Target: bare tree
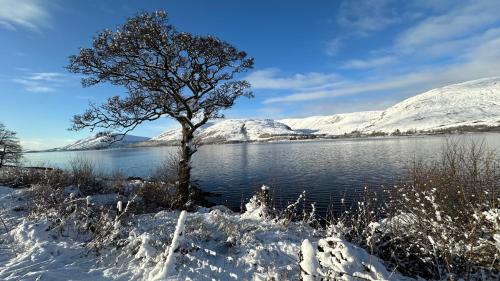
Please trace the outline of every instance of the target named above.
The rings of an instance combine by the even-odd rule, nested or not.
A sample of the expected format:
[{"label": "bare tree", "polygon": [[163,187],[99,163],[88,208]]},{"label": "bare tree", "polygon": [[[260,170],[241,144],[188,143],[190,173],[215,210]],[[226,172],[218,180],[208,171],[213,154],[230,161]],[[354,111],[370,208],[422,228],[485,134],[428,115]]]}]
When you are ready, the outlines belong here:
[{"label": "bare tree", "polygon": [[16,136],[16,132],[8,130],[3,123],[0,123],[0,168],[6,164],[15,164],[21,159],[22,155],[22,148],[17,137]]},{"label": "bare tree", "polygon": [[155,120],[166,115],[178,121],[182,128],[181,155],[178,172],[180,204],[184,204],[188,199],[190,184],[190,158],[197,151],[193,142],[194,132],[210,119],[223,117],[222,110],[232,107],[238,97],[244,96],[249,97],[253,96],[249,90],[250,84],[243,80],[235,80],[237,74],[252,68],[254,58],[249,58],[245,52],[238,50],[228,43],[211,36],[199,36],[177,31],[175,27],[168,24],[166,12],[159,11],[151,13],[142,13],[129,19],[114,31],[107,29],[101,32],[94,38],[92,48],[81,48],[79,54],[70,57],[69,71],[86,75],[82,80],[83,86],[90,86],[104,82],[124,86],[129,94],[124,97],[116,96],[110,98],[103,105],[90,104],[90,108],[83,114],[74,116],[72,129],[77,130],[88,128],[92,130],[98,127],[122,130],[124,135],[143,122]]}]

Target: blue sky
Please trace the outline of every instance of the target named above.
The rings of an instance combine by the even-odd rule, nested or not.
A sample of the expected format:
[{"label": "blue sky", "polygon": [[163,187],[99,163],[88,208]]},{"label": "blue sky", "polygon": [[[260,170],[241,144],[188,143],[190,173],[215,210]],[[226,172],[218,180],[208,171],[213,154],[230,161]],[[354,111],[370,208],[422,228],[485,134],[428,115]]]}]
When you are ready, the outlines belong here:
[{"label": "blue sky", "polygon": [[[431,0],[398,1],[394,0],[300,1],[255,0],[251,1],[201,0],[112,1],[44,0],[0,0],[0,121],[17,132],[26,148],[48,148],[63,145],[89,135],[88,131],[76,132],[68,131],[71,117],[84,111],[89,101],[98,103],[113,95],[125,93],[123,88],[107,85],[82,88],[78,76],[68,73],[64,68],[68,62],[68,56],[76,53],[79,47],[87,47],[96,33],[105,28],[112,28],[139,11],[167,10],[171,22],[181,30],[204,35],[215,35],[246,51],[255,58],[255,68],[244,76],[252,83],[255,99],[241,99],[234,108],[226,112],[226,116],[232,118],[284,118],[383,109],[405,98],[435,87],[473,79],[500,75],[500,2],[496,0],[472,1]],[[153,136],[177,125],[167,118],[140,126],[134,131],[134,135]]]}]

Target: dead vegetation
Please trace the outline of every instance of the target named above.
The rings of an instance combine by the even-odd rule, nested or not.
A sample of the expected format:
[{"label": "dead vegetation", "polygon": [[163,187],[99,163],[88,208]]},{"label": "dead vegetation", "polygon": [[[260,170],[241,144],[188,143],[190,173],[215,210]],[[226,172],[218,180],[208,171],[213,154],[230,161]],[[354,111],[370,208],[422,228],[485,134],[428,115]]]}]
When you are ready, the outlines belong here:
[{"label": "dead vegetation", "polygon": [[415,160],[412,164],[407,177],[398,185],[388,191],[386,203],[382,205],[375,202],[376,196],[368,196],[359,202],[354,212],[348,212],[336,217],[328,229],[332,235],[338,235],[363,247],[373,254],[381,258],[399,271],[410,276],[438,280],[481,280],[498,278],[500,270],[500,250],[498,242],[500,230],[500,212],[499,208],[500,196],[500,173],[496,153],[487,149],[485,143],[470,141],[459,141],[447,140],[437,161]]}]

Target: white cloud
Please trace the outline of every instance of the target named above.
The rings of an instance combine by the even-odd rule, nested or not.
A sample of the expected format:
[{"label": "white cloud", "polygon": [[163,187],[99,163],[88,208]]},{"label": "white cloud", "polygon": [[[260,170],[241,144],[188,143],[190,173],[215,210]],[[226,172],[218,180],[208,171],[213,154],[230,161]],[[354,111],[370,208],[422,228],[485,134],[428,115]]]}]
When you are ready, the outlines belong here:
[{"label": "white cloud", "polygon": [[469,2],[465,5],[460,6],[457,4],[458,7],[438,16],[433,16],[426,18],[400,35],[396,42],[397,47],[410,52],[414,51],[420,47],[430,44],[435,44],[439,42],[467,37],[483,30],[491,24],[500,22],[499,10],[500,8],[498,0],[479,0]]},{"label": "white cloud", "polygon": [[343,66],[343,68],[350,69],[366,69],[379,67],[388,65],[394,63],[396,60],[396,58],[392,56],[382,56],[384,57],[380,57],[363,60],[359,59],[347,61]]},{"label": "white cloud", "polygon": [[61,81],[65,76],[64,74],[52,72],[40,72],[38,73],[32,73],[29,77],[28,79],[35,81],[49,81],[47,82]]},{"label": "white cloud", "polygon": [[[269,104],[281,102],[300,102],[330,98],[347,95],[360,94],[365,94],[378,91],[411,91],[415,94],[432,88],[446,85],[485,77],[500,76],[500,30],[495,29],[491,29],[480,35],[470,38],[471,42],[467,42],[468,48],[459,52],[455,52],[455,56],[459,59],[453,63],[443,64],[436,64],[411,67],[405,71],[398,73],[383,73],[376,76],[368,77],[363,80],[359,81],[342,80],[337,77],[337,84],[318,90],[310,89],[298,90],[288,95],[272,97],[265,100],[263,104]],[[466,43],[462,42],[462,46]]]},{"label": "white cloud", "polygon": [[49,1],[37,0],[0,0],[0,26],[10,30],[17,30],[17,27],[28,29],[34,31],[40,31],[41,28],[49,25],[50,15],[47,8],[49,4]]},{"label": "white cloud", "polygon": [[[370,75],[355,81],[336,77],[335,84],[327,83],[322,87],[318,86],[294,90],[289,95],[269,97],[263,104],[273,104],[281,102],[304,102],[348,95],[365,95],[376,92],[418,93],[434,87],[485,77],[500,76],[500,16],[498,12],[500,5],[498,1],[481,0],[479,1],[466,1],[458,3],[446,1],[438,5],[433,2],[405,2],[413,8],[415,16],[404,23],[412,25],[396,37],[395,43],[386,48],[370,52],[371,56],[365,59],[356,59],[345,62],[342,69],[371,70]],[[391,1],[368,2],[362,1],[349,1],[342,4],[340,23],[362,32],[372,32],[386,28],[398,21],[390,16],[395,12]],[[417,15],[420,9],[430,10],[429,14]],[[374,26],[368,27],[370,21],[374,21]],[[404,19],[404,13],[396,18]],[[279,76],[273,79],[279,81]],[[386,11],[380,8],[387,7]],[[376,67],[376,72],[371,71]],[[412,13],[409,9],[406,13]]]},{"label": "white cloud", "polygon": [[313,72],[304,74],[296,74],[288,76],[281,76],[280,70],[273,68],[267,69],[254,71],[248,75],[245,79],[249,81],[254,89],[299,89],[319,87],[323,87],[338,82],[338,76],[335,74],[329,74]]},{"label": "white cloud", "polygon": [[377,1],[367,0],[359,0],[355,1],[345,1],[341,3],[337,17],[337,21],[340,25],[361,33],[370,32],[381,30],[399,22],[401,18],[401,16],[395,8],[394,1],[390,0],[381,0]]},{"label": "white cloud", "polygon": [[[368,81],[344,83],[346,86],[319,91],[304,91],[293,93],[289,95],[269,98],[264,101],[264,104],[268,104],[280,102],[298,102],[315,100],[377,91],[400,90],[411,90],[416,94],[431,88],[485,77],[500,76],[500,69],[497,68],[500,63],[500,57],[490,52],[487,55],[481,54],[486,58],[492,59],[490,61],[476,60],[463,64],[458,64],[451,66],[431,68],[417,72],[388,77],[379,82]],[[500,48],[500,40],[497,42],[491,42],[491,47],[495,47]]]},{"label": "white cloud", "polygon": [[18,78],[11,80],[16,83],[24,86],[25,90],[32,92],[39,93],[46,93],[55,92],[58,86],[65,82],[66,77],[64,74],[52,72],[39,72],[35,73],[32,73],[28,75]]},{"label": "white cloud", "polygon": [[330,56],[334,56],[338,54],[342,45],[342,39],[340,38],[336,38],[334,39],[333,39],[328,42],[325,50],[326,54]]}]

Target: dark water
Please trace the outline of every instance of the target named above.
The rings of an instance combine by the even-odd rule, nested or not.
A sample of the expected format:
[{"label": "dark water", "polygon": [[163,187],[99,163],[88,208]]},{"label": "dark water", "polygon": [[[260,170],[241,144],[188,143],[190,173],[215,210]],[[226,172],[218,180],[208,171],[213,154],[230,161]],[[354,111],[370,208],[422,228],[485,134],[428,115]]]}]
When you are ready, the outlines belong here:
[{"label": "dark water", "polygon": [[[366,185],[375,190],[382,185],[389,187],[404,175],[407,167],[413,158],[431,159],[437,157],[447,139],[443,136],[427,136],[423,137],[410,137],[293,142],[246,144],[209,145],[201,147],[193,158],[193,176],[203,190],[221,194],[221,197],[209,198],[216,203],[224,203],[236,208],[264,183],[272,188],[277,204],[294,201],[304,189],[309,202],[316,202],[320,212],[324,212],[330,202],[338,206],[341,197],[345,197],[350,201],[356,200],[362,193]],[[26,154],[25,161],[31,165],[47,165],[65,168],[70,160],[76,157],[83,157],[89,159],[105,172],[119,171],[128,176],[136,176],[145,177],[150,176],[156,167],[176,151],[175,147],[155,147],[151,148],[121,149],[93,151],[33,153]],[[470,134],[450,137],[454,139],[461,138],[469,140],[484,141],[490,148],[497,149],[500,145],[500,134]]]}]

